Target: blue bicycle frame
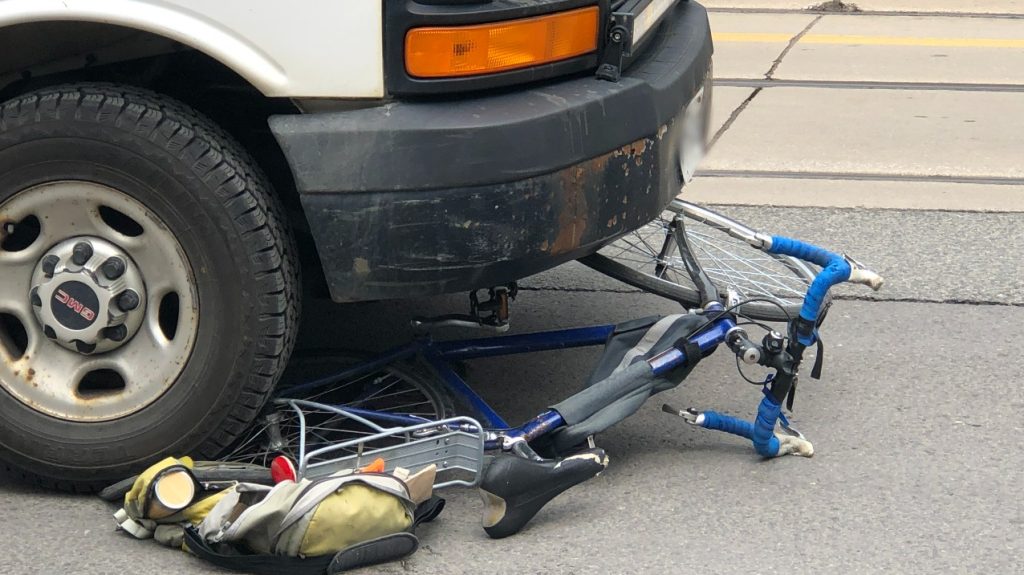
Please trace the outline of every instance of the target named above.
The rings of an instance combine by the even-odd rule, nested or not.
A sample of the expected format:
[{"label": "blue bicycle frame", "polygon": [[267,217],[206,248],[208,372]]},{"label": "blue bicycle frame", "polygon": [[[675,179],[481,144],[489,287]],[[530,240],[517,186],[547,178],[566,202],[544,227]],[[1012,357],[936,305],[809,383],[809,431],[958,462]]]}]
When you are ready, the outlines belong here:
[{"label": "blue bicycle frame", "polygon": [[[488,432],[487,449],[498,449],[520,439],[530,442],[564,425],[565,421],[557,411],[550,409],[517,427],[512,427],[450,367],[449,362],[536,352],[604,345],[615,329],[614,324],[585,327],[517,335],[464,340],[436,342],[429,338],[422,338],[384,353],[374,359],[333,375],[281,390],[278,395],[294,397],[344,379],[356,377],[382,369],[391,364],[419,356],[432,367],[447,387],[476,411],[478,419]],[[858,268],[855,262],[812,245],[780,236],[760,238],[763,251],[796,257],[819,265],[823,268],[809,288],[799,317],[794,322],[796,336],[790,346],[801,346],[798,353],[816,341],[816,322],[820,306],[832,286],[851,279],[851,272],[856,274],[854,282],[881,285],[881,278],[869,271]],[[757,418],[752,423],[709,411],[703,413],[697,424],[752,439],[756,452],[769,457],[779,455],[779,440],[773,436],[776,421],[782,420],[780,390],[784,397],[786,390],[766,385],[764,398],[759,406]],[[732,315],[716,300],[704,305],[705,314],[712,320],[688,341],[699,348],[703,355],[725,342],[736,325]],[[416,416],[338,406],[367,419],[399,426],[421,425],[425,420]],[[677,348],[670,349],[646,361],[654,375],[660,375],[687,363],[686,353]]]},{"label": "blue bicycle frame", "polygon": [[[358,377],[381,369],[389,365],[419,356],[432,367],[451,392],[473,408],[485,429],[509,438],[521,438],[531,441],[563,425],[564,421],[556,411],[548,410],[517,427],[511,426],[451,368],[450,362],[528,353],[605,345],[616,325],[611,324],[508,336],[436,342],[426,338],[392,349],[371,360],[339,373],[281,390],[279,396],[297,397],[340,380]],[[697,344],[702,352],[708,352],[724,342],[726,334],[737,325],[727,314],[703,328],[691,342]],[[398,426],[423,424],[424,418],[403,414],[368,410],[339,405],[361,417]],[[687,362],[686,354],[679,350],[672,349],[650,360],[652,370],[657,376]],[[488,439],[486,449],[500,448],[500,439]],[[720,303],[712,303],[707,311],[711,312],[724,310]]]}]

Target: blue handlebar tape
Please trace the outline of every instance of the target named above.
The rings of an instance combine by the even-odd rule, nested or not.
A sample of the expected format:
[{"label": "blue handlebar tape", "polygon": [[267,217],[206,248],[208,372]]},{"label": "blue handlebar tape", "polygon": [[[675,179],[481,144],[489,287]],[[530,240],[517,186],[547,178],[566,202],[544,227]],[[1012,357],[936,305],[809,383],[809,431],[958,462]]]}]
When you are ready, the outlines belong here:
[{"label": "blue handlebar tape", "polygon": [[[823,268],[813,281],[806,294],[800,315],[804,319],[811,322],[816,322],[820,308],[831,287],[848,280],[852,270],[851,266],[843,257],[816,246],[797,240],[781,236],[773,236],[770,253],[790,256],[819,265]],[[806,337],[801,337],[800,342],[805,345],[810,345],[814,343],[813,335]]]},{"label": "blue handlebar tape", "polygon": [[717,430],[740,436],[751,440],[757,453],[765,457],[774,457],[778,455],[780,447],[779,441],[774,434],[775,423],[781,417],[781,405],[774,402],[767,394],[760,403],[757,416],[753,424],[741,419],[713,411],[702,411],[704,418],[701,424],[705,428]]},{"label": "blue handlebar tape", "polygon": [[754,430],[753,424],[747,421],[738,418],[712,411],[703,411],[704,420],[701,425],[706,428],[722,431],[743,437],[748,439],[752,439]]},{"label": "blue handlebar tape", "polygon": [[752,442],[757,453],[765,457],[774,457],[778,455],[780,447],[779,439],[774,436],[775,424],[781,414],[781,404],[775,403],[769,395],[765,395],[759,405],[757,416],[754,423]]}]

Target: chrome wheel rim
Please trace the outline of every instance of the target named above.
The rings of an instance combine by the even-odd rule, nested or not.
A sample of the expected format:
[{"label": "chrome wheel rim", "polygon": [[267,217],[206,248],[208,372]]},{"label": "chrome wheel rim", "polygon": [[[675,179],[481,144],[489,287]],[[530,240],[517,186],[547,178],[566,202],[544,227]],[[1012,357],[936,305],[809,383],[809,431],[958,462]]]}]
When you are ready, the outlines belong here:
[{"label": "chrome wheel rim", "polygon": [[0,336],[0,387],[32,409],[62,420],[78,422],[108,421],[134,414],[157,400],[177,381],[194,347],[198,325],[198,301],[192,269],[178,241],[162,221],[135,199],[110,187],[83,181],[63,181],[44,184],[22,190],[0,205],[3,242],[0,246]]}]

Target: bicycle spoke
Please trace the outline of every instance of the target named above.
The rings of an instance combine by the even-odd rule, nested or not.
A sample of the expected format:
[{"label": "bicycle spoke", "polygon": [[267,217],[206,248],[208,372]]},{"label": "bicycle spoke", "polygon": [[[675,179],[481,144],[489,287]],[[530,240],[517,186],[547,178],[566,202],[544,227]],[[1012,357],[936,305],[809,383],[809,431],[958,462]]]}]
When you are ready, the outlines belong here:
[{"label": "bicycle spoke", "polygon": [[[729,280],[734,284],[741,284],[745,282],[756,287],[762,295],[777,297],[779,294],[773,290],[772,286],[798,296],[804,295],[802,290],[795,290],[781,280],[791,278],[772,272],[768,267],[757,265],[761,261],[778,261],[773,259],[763,258],[741,258],[729,251],[720,247],[717,243],[707,238],[699,238],[716,249],[719,253],[727,256],[728,260],[722,258],[706,246],[700,246],[702,253],[713,260],[724,269],[716,270],[707,266],[701,266],[710,274],[716,271],[720,272],[723,279]],[[739,269],[729,262],[733,262],[751,269],[749,271]],[[771,280],[770,284],[760,280]]]},{"label": "bicycle spoke", "polygon": [[[367,437],[376,435],[381,432],[333,410],[302,407],[303,423],[290,407],[280,407],[272,422],[265,419],[258,424],[242,442],[232,449],[225,459],[265,465],[281,453],[297,459],[300,433],[304,434],[305,453],[355,440],[362,440],[356,446],[333,450],[313,460],[328,461],[363,451],[369,451],[410,440],[401,436],[389,436],[367,441]],[[313,363],[308,373],[328,381],[313,393],[303,395],[301,399],[344,409],[346,406],[384,413],[395,413],[418,416],[426,420],[446,417],[447,413],[419,383],[399,371],[388,368],[340,380],[319,374],[330,374],[329,369],[337,369],[339,373],[351,366],[333,362],[319,367]]]},{"label": "bicycle spoke", "polygon": [[310,401],[317,401],[327,395],[335,393],[365,381],[369,378],[375,377],[376,373],[368,373],[347,381],[338,386],[331,387],[318,393],[303,397],[303,399]]}]

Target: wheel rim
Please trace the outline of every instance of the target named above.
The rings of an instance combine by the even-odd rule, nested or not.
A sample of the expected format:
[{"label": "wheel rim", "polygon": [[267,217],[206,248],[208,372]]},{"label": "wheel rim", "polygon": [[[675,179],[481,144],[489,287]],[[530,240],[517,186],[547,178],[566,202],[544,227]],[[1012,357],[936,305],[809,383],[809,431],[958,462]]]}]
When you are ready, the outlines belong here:
[{"label": "wheel rim", "polygon": [[618,240],[600,253],[649,276],[655,280],[674,285],[691,286],[692,282],[674,239],[670,234],[672,220],[677,217],[685,217],[684,225],[690,247],[702,268],[720,290],[730,287],[736,291],[741,301],[757,298],[773,301],[791,310],[802,303],[808,284],[816,273],[801,261],[788,257],[765,253],[730,235],[721,227],[693,216],[685,211],[685,204],[677,202],[657,219]]},{"label": "wheel rim", "polygon": [[[442,401],[401,370],[389,368],[324,385],[316,392],[294,396],[306,400],[340,407],[356,407],[367,410],[392,412],[418,416],[428,420],[444,418],[447,414]],[[298,417],[291,407],[274,403],[257,421],[246,437],[219,460],[268,466],[277,455],[284,455],[298,462],[299,428]],[[303,407],[307,433],[305,446],[307,453],[319,448],[375,433],[363,425],[331,411]],[[399,443],[400,439],[383,439],[364,445],[365,451]],[[354,448],[331,452],[326,459],[332,459],[355,453]],[[355,364],[354,362],[333,371],[336,372]]]},{"label": "wheel rim", "polygon": [[181,375],[193,348],[198,327],[198,299],[191,267],[174,235],[157,216],[126,194],[102,185],[77,180],[42,184],[17,193],[0,206],[4,240],[0,247],[0,352],[5,358],[0,370],[0,386],[30,408],[62,420],[78,422],[106,421],[127,416],[144,409],[167,391]]}]

